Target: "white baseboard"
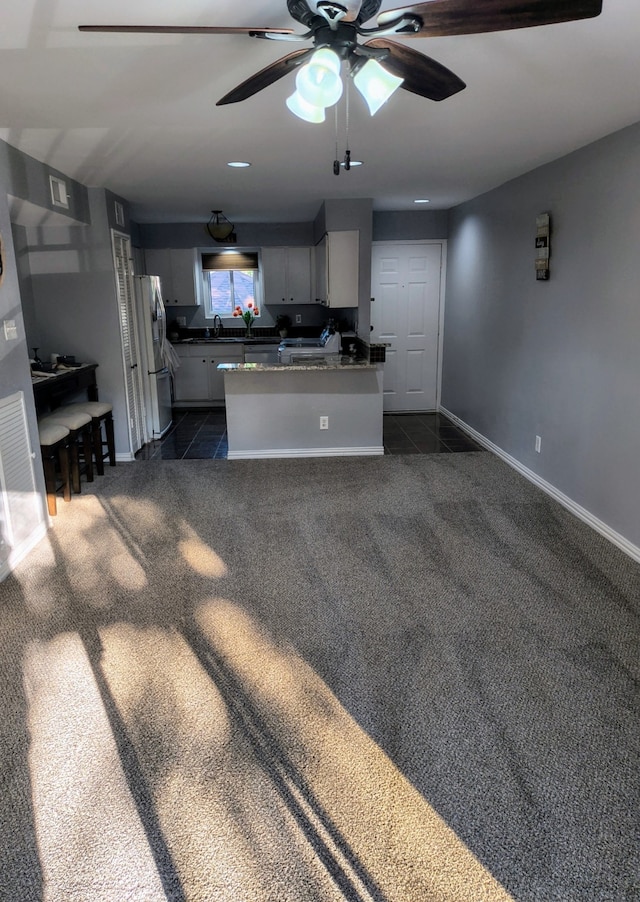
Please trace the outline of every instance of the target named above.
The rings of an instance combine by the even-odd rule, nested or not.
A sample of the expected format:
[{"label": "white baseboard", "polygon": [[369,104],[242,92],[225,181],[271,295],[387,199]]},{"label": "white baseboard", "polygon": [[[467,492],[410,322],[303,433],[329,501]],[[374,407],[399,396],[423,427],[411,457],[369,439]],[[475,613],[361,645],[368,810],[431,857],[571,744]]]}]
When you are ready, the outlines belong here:
[{"label": "white baseboard", "polygon": [[375,456],[384,454],[384,446],[370,446],[372,447],[342,448],[314,448],[292,449],[269,449],[238,451],[228,451],[227,460],[250,459],[286,458],[319,457],[356,456]]},{"label": "white baseboard", "polygon": [[640,547],[636,546],[595,516],[524,465],[467,424],[453,413],[442,406],[438,409],[479,444],[498,456],[510,466],[592,528],[606,538],[634,560],[640,562]]},{"label": "white baseboard", "polygon": [[46,522],[40,523],[33,531],[29,537],[20,547],[13,549],[6,561],[0,563],[0,582],[2,582],[46,535],[48,528],[48,517]]}]

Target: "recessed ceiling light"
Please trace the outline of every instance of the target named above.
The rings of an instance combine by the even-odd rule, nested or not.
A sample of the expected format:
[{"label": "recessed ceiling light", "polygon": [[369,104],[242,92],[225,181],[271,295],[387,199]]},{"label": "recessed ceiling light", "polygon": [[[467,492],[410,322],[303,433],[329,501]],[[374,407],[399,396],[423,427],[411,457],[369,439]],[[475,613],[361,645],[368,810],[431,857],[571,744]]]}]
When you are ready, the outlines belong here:
[{"label": "recessed ceiling light", "polygon": [[228,166],[232,168],[247,168],[251,166],[251,162],[237,161],[232,161],[227,163]]},{"label": "recessed ceiling light", "polygon": [[430,203],[430,200],[428,199],[415,199],[414,202],[416,204],[426,204]]}]

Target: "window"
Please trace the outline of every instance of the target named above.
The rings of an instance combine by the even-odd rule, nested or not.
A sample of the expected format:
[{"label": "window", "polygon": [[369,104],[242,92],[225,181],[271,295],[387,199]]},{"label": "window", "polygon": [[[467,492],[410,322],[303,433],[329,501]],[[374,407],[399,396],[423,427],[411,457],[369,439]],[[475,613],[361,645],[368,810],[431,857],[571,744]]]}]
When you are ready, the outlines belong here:
[{"label": "window", "polygon": [[246,309],[250,303],[259,309],[260,305],[258,295],[258,253],[232,252],[208,253],[202,255],[202,265],[205,288],[205,316],[210,319],[217,314],[222,317],[232,317],[236,305]]}]

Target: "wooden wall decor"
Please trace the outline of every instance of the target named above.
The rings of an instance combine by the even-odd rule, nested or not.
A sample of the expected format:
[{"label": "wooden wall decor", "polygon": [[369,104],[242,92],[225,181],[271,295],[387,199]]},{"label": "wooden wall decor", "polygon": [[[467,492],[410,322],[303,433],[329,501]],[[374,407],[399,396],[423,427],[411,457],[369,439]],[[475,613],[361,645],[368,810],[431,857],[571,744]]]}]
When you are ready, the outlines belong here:
[{"label": "wooden wall decor", "polygon": [[536,218],[536,238],[535,242],[536,254],[535,260],[536,280],[548,280],[550,275],[549,261],[550,259],[550,213],[541,213]]}]

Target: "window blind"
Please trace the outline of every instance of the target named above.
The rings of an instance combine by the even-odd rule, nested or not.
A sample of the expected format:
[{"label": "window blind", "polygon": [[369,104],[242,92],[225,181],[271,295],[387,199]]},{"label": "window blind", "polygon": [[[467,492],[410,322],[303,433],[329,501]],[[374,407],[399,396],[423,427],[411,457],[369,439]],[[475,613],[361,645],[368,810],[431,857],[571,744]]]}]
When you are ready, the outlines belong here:
[{"label": "window blind", "polygon": [[259,268],[258,261],[258,254],[249,252],[222,252],[218,253],[202,253],[202,267],[203,271],[237,270],[256,270]]}]

